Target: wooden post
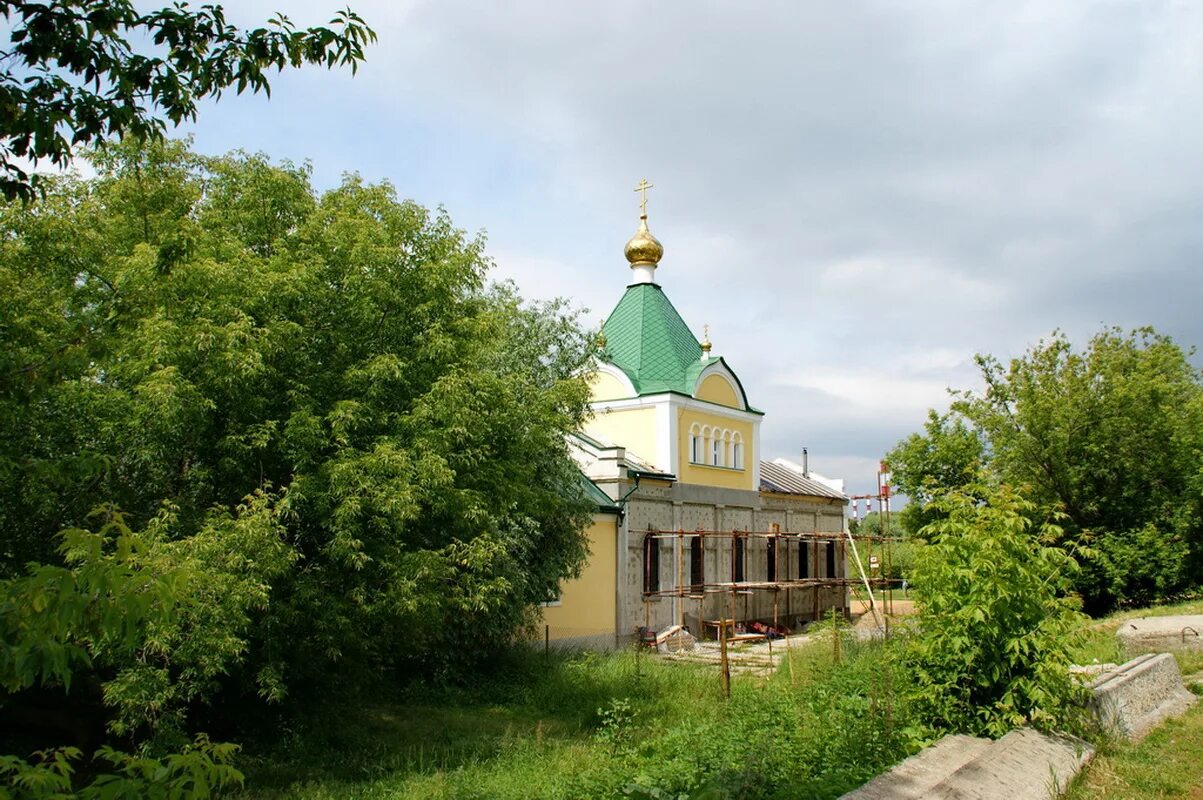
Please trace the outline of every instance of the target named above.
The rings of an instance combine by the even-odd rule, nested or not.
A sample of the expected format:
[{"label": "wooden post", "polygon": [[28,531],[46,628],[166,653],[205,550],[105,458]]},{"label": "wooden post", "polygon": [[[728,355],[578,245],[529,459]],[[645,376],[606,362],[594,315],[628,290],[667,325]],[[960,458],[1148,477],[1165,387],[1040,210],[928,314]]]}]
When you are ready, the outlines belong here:
[{"label": "wooden post", "polygon": [[838,543],[838,548],[836,568],[836,577],[840,577],[841,570],[844,574],[840,584],[840,599],[839,604],[843,615],[847,619],[848,609],[848,595],[847,586],[843,579],[847,576],[845,543],[841,538]]},{"label": "wooden post", "polygon": [[841,640],[838,628],[837,613],[836,608],[833,606],[831,610],[832,631],[833,641],[833,656],[834,664],[839,665],[841,662]]},{"label": "wooden post", "polygon": [[676,588],[677,592],[678,618],[674,622],[678,625],[684,627],[685,621],[683,572],[683,560],[684,534],[683,529],[679,528],[677,534],[677,584]]},{"label": "wooden post", "polygon": [[734,585],[731,589],[729,608],[730,615],[726,621],[719,617],[718,626],[718,650],[719,666],[722,670],[723,692],[723,698],[731,698],[731,664],[727,657],[727,621],[731,622],[731,633],[735,633],[735,589]]},{"label": "wooden post", "polygon": [[811,554],[811,571],[814,582],[812,585],[812,619],[816,622],[821,621],[819,598],[819,584],[820,566],[818,556],[818,542],[816,538],[812,538],[808,544]]},{"label": "wooden post", "polygon": [[725,698],[730,698],[730,674],[728,656],[727,636],[726,629],[727,628],[726,621],[720,618],[719,632],[720,644],[720,678],[723,694]]},{"label": "wooden post", "polygon": [[787,650],[787,661],[791,685],[796,687],[796,682],[792,657],[791,636],[786,636],[785,638]]},{"label": "wooden post", "polygon": [[[778,605],[779,589],[774,586],[773,593],[773,624],[774,632],[778,626]],[[773,653],[773,644],[772,631],[767,638],[769,655],[771,660]]]},{"label": "wooden post", "polygon": [[550,649],[549,642],[549,625],[545,625],[545,656],[549,656]]}]

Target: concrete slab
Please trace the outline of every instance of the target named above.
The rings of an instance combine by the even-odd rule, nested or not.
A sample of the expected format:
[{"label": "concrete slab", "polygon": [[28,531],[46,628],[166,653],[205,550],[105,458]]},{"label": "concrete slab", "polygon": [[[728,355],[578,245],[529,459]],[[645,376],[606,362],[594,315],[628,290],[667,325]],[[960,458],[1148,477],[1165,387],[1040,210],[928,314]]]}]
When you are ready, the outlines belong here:
[{"label": "concrete slab", "polygon": [[1091,705],[1103,726],[1117,735],[1136,742],[1166,719],[1181,714],[1197,701],[1197,697],[1185,688],[1176,660],[1168,653],[1142,655],[1099,677],[1089,685],[1092,693]]},{"label": "concrete slab", "polygon": [[1203,615],[1176,615],[1172,616],[1138,618],[1122,623],[1116,634],[1121,645],[1129,656],[1152,652],[1171,652],[1203,649]]},{"label": "concrete slab", "polygon": [[1045,735],[1031,729],[1021,729],[1008,734],[998,741],[965,736],[948,736],[879,777],[840,799],[845,800],[1043,800],[1058,796],[1093,755],[1093,749],[1083,741],[1070,737]]},{"label": "concrete slab", "polygon": [[932,791],[951,774],[991,746],[993,742],[988,739],[959,735],[946,736],[917,754],[901,762],[888,772],[881,775],[853,792],[845,794],[841,800],[921,800],[930,796]]},{"label": "concrete slab", "polygon": [[1083,665],[1069,665],[1069,671],[1070,675],[1083,684],[1085,684],[1101,676],[1118,670],[1120,665],[1108,662]]},{"label": "concrete slab", "polygon": [[1094,749],[1084,741],[1068,736],[1046,735],[1029,728],[1009,732],[976,758],[958,769],[928,795],[932,800],[1047,800],[1063,793],[1073,778],[1093,757]]}]

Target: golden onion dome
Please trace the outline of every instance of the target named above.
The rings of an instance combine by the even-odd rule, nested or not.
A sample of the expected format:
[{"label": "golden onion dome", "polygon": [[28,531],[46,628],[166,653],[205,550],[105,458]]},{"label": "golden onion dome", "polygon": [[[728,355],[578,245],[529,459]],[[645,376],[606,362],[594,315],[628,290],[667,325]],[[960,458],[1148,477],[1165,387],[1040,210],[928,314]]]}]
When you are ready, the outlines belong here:
[{"label": "golden onion dome", "polygon": [[663,246],[649,231],[647,223],[647,217],[644,213],[640,218],[640,226],[635,235],[629,240],[624,249],[625,256],[632,267],[642,265],[650,265],[655,266],[663,256]]}]

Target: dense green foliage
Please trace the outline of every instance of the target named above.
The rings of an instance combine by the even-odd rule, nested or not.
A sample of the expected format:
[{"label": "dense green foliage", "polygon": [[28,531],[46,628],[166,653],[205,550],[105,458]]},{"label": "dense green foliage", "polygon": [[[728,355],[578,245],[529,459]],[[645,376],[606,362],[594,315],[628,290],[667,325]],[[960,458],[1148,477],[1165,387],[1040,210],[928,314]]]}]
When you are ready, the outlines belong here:
[{"label": "dense green foliage", "polygon": [[981,392],[960,392],[947,416],[931,415],[924,432],[905,439],[888,456],[898,488],[917,501],[909,516],[927,523],[939,515],[926,501],[941,490],[961,487],[983,474],[988,481],[1026,486],[1032,501],[1064,512],[1062,543],[1069,548],[1084,546],[1090,549],[1075,583],[1093,614],[1119,604],[1145,604],[1200,584],[1203,549],[1203,393],[1198,372],[1175,342],[1146,328],[1129,333],[1109,328],[1094,337],[1084,351],[1076,350],[1060,332],[1004,366],[990,356],[977,358],[986,388]]},{"label": "dense green foliage", "polygon": [[22,694],[31,685],[47,686],[74,707],[103,700],[110,733],[177,747],[189,741],[190,717],[200,708],[283,698],[327,685],[464,670],[512,640],[534,607],[582,564],[587,511],[563,437],[580,425],[588,394],[579,374],[591,347],[563,307],[523,305],[509,287],[488,287],[482,240],[466,238],[448,219],[353,177],[320,196],[309,185],[307,168],[242,154],[207,160],[172,142],[140,149],[129,143],[94,153],[95,180],[56,179],[42,203],[0,207],[0,496],[0,612],[4,714],[47,700]]},{"label": "dense green foliage", "polygon": [[[103,675],[109,678],[101,687],[103,699],[112,709],[111,730],[128,735],[140,728],[159,734],[165,727],[178,736],[184,704],[207,692],[243,644],[250,604],[263,602],[263,587],[256,592],[255,579],[280,573],[280,564],[249,561],[269,550],[280,556],[287,551],[264,508],[244,507],[238,522],[215,520],[196,536],[206,542],[187,555],[167,540],[168,531],[159,524],[141,535],[130,530],[119,512],[103,509],[98,532],[71,529],[62,535],[63,566],[30,564],[27,575],[0,584],[0,689],[10,718],[14,709],[29,711],[21,692],[37,685],[70,691],[73,683]],[[17,756],[0,756],[0,798],[61,798],[75,790],[84,798],[156,797],[167,798],[207,797],[213,789],[241,784],[243,775],[230,764],[237,747],[199,737],[163,758],[128,754],[103,745],[95,753],[83,784],[75,774],[83,752],[73,745],[38,752],[30,762]],[[78,689],[67,708],[68,719],[81,714]],[[177,657],[185,667],[173,680],[169,667]],[[202,631],[197,621],[220,622]],[[246,578],[222,569],[246,570]],[[194,562],[199,559],[211,562],[198,570]],[[245,547],[256,538],[264,547]]]},{"label": "dense green foliage", "polygon": [[77,775],[78,763],[82,755],[78,748],[68,747],[41,752],[32,763],[12,756],[0,756],[0,798],[7,800],[61,800],[68,797],[82,800],[187,800],[220,796],[224,790],[243,785],[243,776],[230,763],[237,749],[235,745],[211,743],[203,734],[180,752],[157,758],[128,754],[107,746],[99,748],[94,759],[103,771],[90,775],[85,785],[81,785]]},{"label": "dense green foliage", "polygon": [[196,116],[196,102],[230,89],[270,92],[269,71],[310,64],[358,67],[365,44],[375,40],[375,33],[351,10],[340,11],[327,26],[299,30],[283,15],[274,16],[265,26],[244,32],[227,23],[221,5],[212,4],[193,9],[183,2],[152,11],[139,11],[131,0],[53,0],[49,2],[1,0],[0,9],[9,27],[9,41],[0,75],[0,191],[7,199],[32,197],[38,177],[28,175],[13,158],[47,159],[59,166],[69,163],[74,147],[126,135],[145,140],[161,136],[169,120],[173,125]]},{"label": "dense green foliage", "polygon": [[919,625],[909,638],[910,681],[920,716],[936,731],[998,736],[1023,724],[1051,730],[1075,729],[1079,724],[1082,691],[1068,674],[1074,632],[1082,623],[1075,599],[1067,596],[1078,564],[1063,550],[1049,545],[1061,532],[1048,522],[1035,531],[1029,517],[1037,507],[1005,486],[969,494],[954,492],[934,500],[944,517],[921,531],[931,542],[919,550],[913,593],[919,613]]}]

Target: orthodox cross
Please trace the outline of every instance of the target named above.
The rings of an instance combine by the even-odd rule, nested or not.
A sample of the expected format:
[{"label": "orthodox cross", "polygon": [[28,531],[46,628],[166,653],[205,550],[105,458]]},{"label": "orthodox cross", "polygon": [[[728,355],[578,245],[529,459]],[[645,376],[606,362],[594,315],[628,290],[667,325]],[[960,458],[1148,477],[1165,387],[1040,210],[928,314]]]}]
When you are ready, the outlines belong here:
[{"label": "orthodox cross", "polygon": [[646,196],[646,191],[649,189],[654,188],[654,185],[648,183],[646,179],[642,179],[634,191],[641,193],[640,207],[642,216],[646,216],[646,207],[647,203]]}]

